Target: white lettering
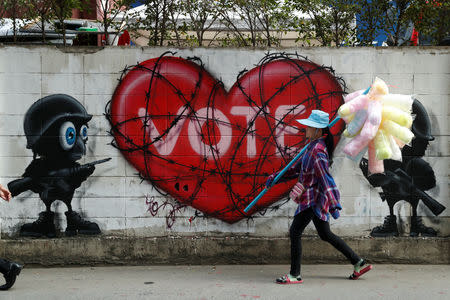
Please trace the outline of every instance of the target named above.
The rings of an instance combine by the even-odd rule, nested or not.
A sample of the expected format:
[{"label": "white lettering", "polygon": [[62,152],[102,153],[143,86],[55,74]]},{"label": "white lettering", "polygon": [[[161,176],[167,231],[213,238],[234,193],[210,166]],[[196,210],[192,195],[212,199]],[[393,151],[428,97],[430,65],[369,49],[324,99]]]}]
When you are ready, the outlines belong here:
[{"label": "white lettering", "polygon": [[[248,128],[247,139],[247,157],[253,157],[257,155],[256,146],[255,127],[256,116],[258,112],[258,108],[247,106],[233,106],[230,111],[231,114],[239,116],[246,116],[247,126],[252,125]],[[266,111],[269,112],[269,108],[267,106]]]},{"label": "white lettering", "polygon": [[[227,151],[231,144],[232,136],[232,130],[229,119],[218,109],[208,108],[201,108],[196,113],[196,118],[191,118],[188,127],[188,136],[192,149],[200,155],[205,156],[209,158],[213,157],[212,151],[214,151],[216,157],[224,155]],[[202,128],[207,120],[213,122],[219,130],[220,134],[220,141],[210,141],[217,144],[212,145],[205,144],[202,139]],[[209,137],[214,139],[218,136],[217,132],[209,132]],[[210,129],[215,130],[212,125]],[[210,124],[206,125],[210,127]]]},{"label": "white lettering", "polygon": [[177,116],[182,115],[176,124],[170,129],[165,138],[163,137],[156,141],[154,140],[161,135],[156,127],[154,123],[150,118],[150,116],[146,116],[146,108],[139,108],[138,115],[142,120],[145,126],[145,121],[147,121],[147,131],[153,144],[160,155],[166,156],[171,154],[175,146],[178,139],[179,135],[186,120],[189,110],[182,106],[178,109]]},{"label": "white lettering", "polygon": [[[192,149],[198,154],[209,158],[213,157],[213,150],[216,156],[222,156],[227,152],[231,144],[232,138],[232,128],[229,120],[224,113],[217,109],[204,107],[198,110],[194,116],[190,118],[188,126],[188,136]],[[163,138],[151,118],[146,113],[145,108],[139,108],[138,115],[144,124],[147,122],[146,131],[159,154],[166,156],[171,154],[177,142],[179,136],[189,114],[189,110],[182,106],[178,110],[176,116],[182,116]],[[278,123],[281,119],[287,115],[299,115],[305,112],[305,106],[301,105],[281,105],[276,109],[275,116],[276,127],[275,130],[275,138],[280,149],[284,149],[285,145],[285,134],[298,134],[298,129],[284,123]],[[248,128],[247,141],[247,157],[253,157],[257,155],[255,131],[258,108],[249,106],[232,106],[230,112],[233,116],[245,116]],[[207,125],[210,131],[203,134],[202,129],[208,119]],[[276,155],[281,156],[280,150],[277,149]],[[220,132],[216,132],[214,128],[218,128]],[[216,140],[220,133],[220,141]],[[296,150],[293,146],[290,151]],[[266,113],[269,113],[268,108],[266,108]],[[265,115],[260,114],[261,118]],[[211,127],[211,123],[215,125]]]}]

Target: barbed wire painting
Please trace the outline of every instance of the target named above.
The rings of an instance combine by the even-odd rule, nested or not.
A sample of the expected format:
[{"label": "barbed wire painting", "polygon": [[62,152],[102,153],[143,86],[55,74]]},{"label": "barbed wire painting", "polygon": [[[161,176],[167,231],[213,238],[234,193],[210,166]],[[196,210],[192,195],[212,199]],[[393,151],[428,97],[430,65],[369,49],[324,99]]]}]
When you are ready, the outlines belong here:
[{"label": "barbed wire painting", "polygon": [[[235,83],[227,93],[224,88],[223,83],[210,75],[199,58],[195,57],[184,59],[167,52],[159,57],[125,68],[112,98],[106,108],[106,115],[111,125],[111,133],[114,137],[113,146],[117,147],[137,170],[142,178],[148,181],[163,194],[168,194],[181,203],[180,207],[191,206],[209,217],[217,218],[229,223],[234,223],[255,213],[280,206],[276,203],[287,195],[294,181],[275,185],[247,215],[243,210],[263,188],[267,176],[285,166],[306,141],[295,119],[307,117],[313,108],[323,110],[330,114],[330,119],[334,118],[339,107],[343,103],[344,81],[336,76],[331,68],[318,65],[295,53],[269,53],[250,71],[244,70],[238,74]],[[341,122],[331,129],[337,140],[343,126]]]}]

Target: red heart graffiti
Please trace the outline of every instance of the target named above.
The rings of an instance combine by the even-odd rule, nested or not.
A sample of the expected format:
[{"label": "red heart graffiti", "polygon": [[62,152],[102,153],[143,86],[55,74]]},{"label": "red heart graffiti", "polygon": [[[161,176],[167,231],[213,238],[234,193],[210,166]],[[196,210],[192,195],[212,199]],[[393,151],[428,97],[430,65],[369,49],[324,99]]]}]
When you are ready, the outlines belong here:
[{"label": "red heart graffiti", "polygon": [[[141,175],[182,203],[192,206],[207,215],[232,223],[274,203],[287,194],[293,182],[276,185],[265,195],[249,214],[243,213],[244,209],[262,189],[268,175],[284,167],[304,143],[304,133],[299,132],[295,119],[307,117],[312,109],[320,109],[330,113],[332,118],[343,101],[341,88],[337,80],[328,70],[309,61],[289,58],[270,59],[240,77],[227,94],[222,84],[216,80],[201,66],[190,60],[173,57],[163,56],[143,62],[131,69],[122,79],[113,96],[110,108],[110,119],[117,146],[130,163],[134,165]],[[340,132],[343,124],[339,124],[332,129],[334,133]]]}]

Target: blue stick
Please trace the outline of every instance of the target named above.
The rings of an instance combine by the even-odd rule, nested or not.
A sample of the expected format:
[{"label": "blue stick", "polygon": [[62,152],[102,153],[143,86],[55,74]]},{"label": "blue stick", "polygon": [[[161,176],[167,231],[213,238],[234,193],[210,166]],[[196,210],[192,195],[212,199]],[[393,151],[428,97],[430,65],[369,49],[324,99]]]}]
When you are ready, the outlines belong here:
[{"label": "blue stick", "polygon": [[[258,195],[244,210],[246,214],[267,192],[270,188],[278,182],[278,181],[287,171],[302,155],[306,149],[308,147],[309,143],[308,144],[304,146],[301,150],[291,161],[286,167],[281,170],[279,174],[275,177],[270,187],[265,187]],[[332,120],[328,126],[330,128],[334,126],[340,119],[339,115],[333,120]],[[369,92],[370,88],[370,87],[365,90],[363,94],[367,94]]]},{"label": "blue stick", "polygon": [[[246,214],[267,192],[272,186],[276,184],[279,180],[289,169],[292,165],[296,163],[298,159],[302,156],[309,144],[308,142],[301,150],[289,163],[286,167],[282,169],[279,173],[274,179],[270,187],[265,187],[258,195],[244,210]],[[330,128],[336,124],[340,119],[338,115],[329,125]]]}]

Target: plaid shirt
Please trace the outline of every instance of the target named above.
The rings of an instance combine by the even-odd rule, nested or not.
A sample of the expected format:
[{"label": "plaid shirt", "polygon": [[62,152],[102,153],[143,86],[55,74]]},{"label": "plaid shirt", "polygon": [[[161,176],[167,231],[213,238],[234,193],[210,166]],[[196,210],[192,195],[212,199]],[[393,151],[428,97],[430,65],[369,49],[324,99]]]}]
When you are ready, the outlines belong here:
[{"label": "plaid shirt", "polygon": [[330,212],[334,219],[339,218],[339,212],[342,208],[339,202],[340,195],[334,180],[329,171],[329,159],[324,139],[320,138],[310,143],[302,156],[296,164],[288,170],[280,181],[287,181],[296,178],[302,183],[305,188],[304,193],[300,196],[299,205],[295,213],[295,216],[300,212],[312,207],[315,214],[321,219],[325,221],[329,221]]}]

